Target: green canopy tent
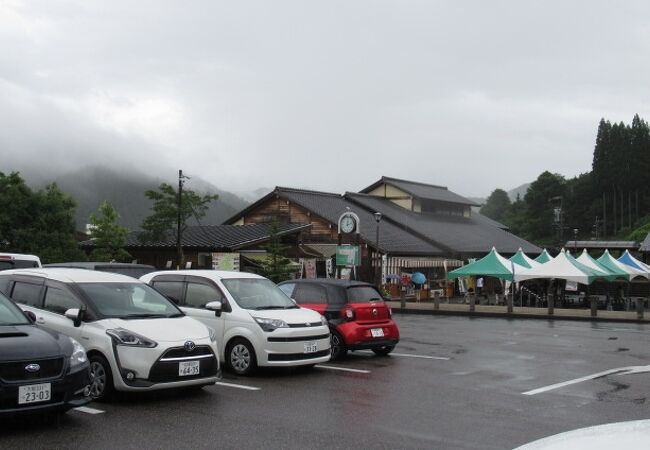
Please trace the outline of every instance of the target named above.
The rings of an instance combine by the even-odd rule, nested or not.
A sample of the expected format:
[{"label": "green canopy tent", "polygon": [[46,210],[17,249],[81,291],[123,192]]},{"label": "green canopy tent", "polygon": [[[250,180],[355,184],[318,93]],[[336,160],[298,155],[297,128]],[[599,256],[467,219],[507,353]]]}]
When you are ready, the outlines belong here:
[{"label": "green canopy tent", "polygon": [[546,249],[543,249],[542,253],[540,253],[540,255],[534,259],[537,262],[541,264],[543,264],[551,260],[552,258]]},{"label": "green canopy tent", "polygon": [[477,276],[484,276],[497,278],[511,281],[513,277],[513,266],[515,272],[526,269],[516,263],[508,260],[499,254],[494,247],[485,257],[459,268],[449,272],[447,276],[449,280],[455,279],[460,277]]},{"label": "green canopy tent", "polygon": [[541,263],[537,261],[530,258],[525,254],[520,247],[518,250],[509,260],[525,268],[530,268],[538,266]]}]

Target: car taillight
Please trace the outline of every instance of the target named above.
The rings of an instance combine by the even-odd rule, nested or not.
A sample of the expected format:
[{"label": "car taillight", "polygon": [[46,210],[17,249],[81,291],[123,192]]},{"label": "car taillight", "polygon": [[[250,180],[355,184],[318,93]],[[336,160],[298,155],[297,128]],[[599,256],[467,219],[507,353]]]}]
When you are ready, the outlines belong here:
[{"label": "car taillight", "polygon": [[350,308],[346,308],[345,311],[345,316],[348,321],[353,321],[354,319],[354,311]]}]

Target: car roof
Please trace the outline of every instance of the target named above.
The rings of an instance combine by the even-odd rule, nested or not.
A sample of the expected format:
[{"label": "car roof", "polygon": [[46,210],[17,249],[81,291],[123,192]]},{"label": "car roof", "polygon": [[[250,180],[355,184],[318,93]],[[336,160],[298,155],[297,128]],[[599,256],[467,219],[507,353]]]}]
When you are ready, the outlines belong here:
[{"label": "car roof", "polygon": [[67,262],[65,263],[54,263],[44,264],[43,267],[77,268],[92,269],[96,267],[105,267],[128,268],[155,268],[151,265],[133,263],[111,262]]},{"label": "car roof", "polygon": [[116,282],[141,283],[138,279],[125,275],[117,274],[109,272],[102,272],[76,268],[51,268],[43,268],[15,269],[2,271],[0,275],[26,275],[44,278],[51,280],[59,281],[65,283],[82,283],[105,282]]},{"label": "car roof", "polygon": [[318,278],[314,279],[301,279],[291,280],[285,281],[279,284],[289,283],[310,284],[308,283],[316,284],[336,286],[344,287],[363,286],[370,286],[375,287],[370,283],[353,280],[336,279],[326,278]]},{"label": "car roof", "polygon": [[181,270],[167,270],[151,272],[140,277],[141,280],[149,281],[152,277],[160,275],[179,275],[203,277],[214,280],[231,279],[251,278],[258,279],[265,279],[265,277],[256,274],[245,272],[214,270],[200,270],[185,269]]},{"label": "car roof", "polygon": [[23,260],[36,261],[40,262],[40,258],[38,256],[30,254],[8,253],[0,253],[0,259],[14,259]]}]

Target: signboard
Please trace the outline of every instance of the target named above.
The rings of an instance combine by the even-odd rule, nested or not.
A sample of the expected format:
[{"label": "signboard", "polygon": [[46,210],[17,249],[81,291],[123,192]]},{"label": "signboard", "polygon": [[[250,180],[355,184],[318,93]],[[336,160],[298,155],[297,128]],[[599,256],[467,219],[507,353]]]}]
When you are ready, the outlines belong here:
[{"label": "signboard", "polygon": [[308,279],[313,279],[317,278],[316,259],[302,258],[299,261],[301,268],[301,277],[304,269],[304,277]]},{"label": "signboard", "polygon": [[212,258],[212,269],[217,270],[240,271],[240,253],[218,253],[216,252],[211,254]]},{"label": "signboard", "polygon": [[361,252],[359,246],[349,245],[337,245],[336,250],[336,266],[344,266],[348,267],[353,266],[361,266]]}]

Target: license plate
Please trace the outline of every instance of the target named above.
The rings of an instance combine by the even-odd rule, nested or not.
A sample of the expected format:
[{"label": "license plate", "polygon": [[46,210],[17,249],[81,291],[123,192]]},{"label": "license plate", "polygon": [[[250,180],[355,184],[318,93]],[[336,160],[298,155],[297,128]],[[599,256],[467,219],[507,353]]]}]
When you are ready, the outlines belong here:
[{"label": "license plate", "polygon": [[304,343],[304,353],[312,353],[317,352],[317,342],[308,342]]},{"label": "license plate", "polygon": [[198,375],[200,372],[200,361],[183,361],[179,363],[179,376],[187,376]]},{"label": "license plate", "polygon": [[18,397],[18,404],[26,404],[49,401],[51,398],[51,383],[45,383],[41,384],[38,384],[22,386],[19,386]]},{"label": "license plate", "polygon": [[371,329],[371,333],[372,337],[384,337],[384,332],[382,328],[377,328],[375,329]]}]

